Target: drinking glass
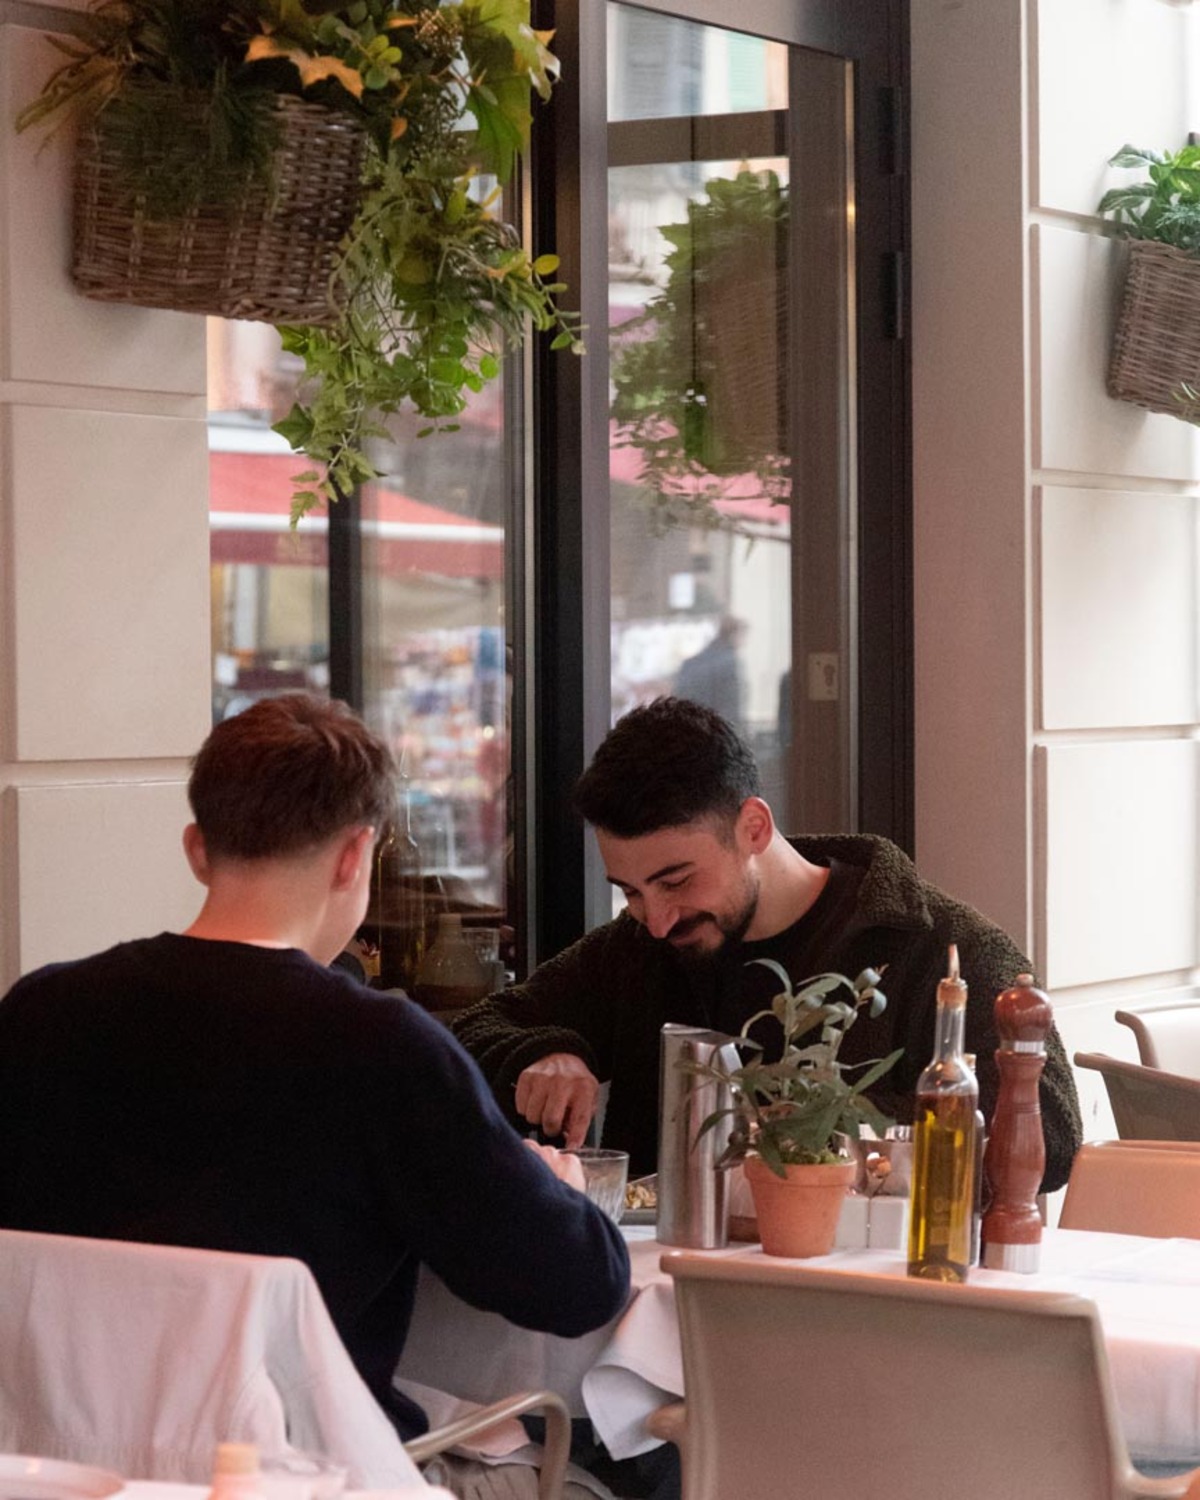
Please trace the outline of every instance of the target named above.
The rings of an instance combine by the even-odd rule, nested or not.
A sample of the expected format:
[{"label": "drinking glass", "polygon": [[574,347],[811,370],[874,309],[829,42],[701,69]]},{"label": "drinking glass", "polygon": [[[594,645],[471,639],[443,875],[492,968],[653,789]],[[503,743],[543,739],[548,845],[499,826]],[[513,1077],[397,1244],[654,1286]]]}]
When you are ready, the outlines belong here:
[{"label": "drinking glass", "polygon": [[578,1158],[583,1169],[586,1196],[616,1222],[620,1222],[625,1206],[625,1192],[628,1173],[629,1157],[627,1152],[596,1147],[580,1147],[570,1153]]}]

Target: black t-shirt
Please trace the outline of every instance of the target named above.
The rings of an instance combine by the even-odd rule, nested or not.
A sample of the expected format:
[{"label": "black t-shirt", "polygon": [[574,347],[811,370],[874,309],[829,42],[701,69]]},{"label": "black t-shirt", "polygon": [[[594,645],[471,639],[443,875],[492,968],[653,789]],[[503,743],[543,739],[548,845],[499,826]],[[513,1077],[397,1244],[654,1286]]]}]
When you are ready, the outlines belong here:
[{"label": "black t-shirt", "polygon": [[[708,988],[707,1003],[712,1027],[734,1036],[755,1012],[766,1007],[782,988],[777,973],[755,960],[772,960],[781,965],[797,989],[804,981],[824,971],[821,958],[831,952],[851,921],[864,868],[833,859],[828,880],[814,904],[803,916],[785,930],[768,938],[731,945],[715,965],[711,976],[700,976],[700,989]],[[779,1055],[782,1034],[776,1022],[768,1020],[753,1028],[751,1037],[762,1044],[768,1060]]]}]

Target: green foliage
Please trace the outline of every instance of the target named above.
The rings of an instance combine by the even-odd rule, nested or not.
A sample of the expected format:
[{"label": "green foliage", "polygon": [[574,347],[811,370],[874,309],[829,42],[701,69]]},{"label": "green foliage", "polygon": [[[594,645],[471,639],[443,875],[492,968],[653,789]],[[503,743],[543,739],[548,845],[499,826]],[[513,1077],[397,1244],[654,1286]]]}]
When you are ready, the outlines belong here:
[{"label": "green foliage", "polygon": [[381,419],[409,404],[430,421],[424,432],[453,431],[469,396],[500,372],[502,354],[532,329],[553,331],[552,348],[583,352],[578,317],[557,308],[556,257],[530,258],[513,230],[493,215],[482,181],[507,182],[529,137],[531,89],[546,99],[559,69],[544,34],[529,25],[529,0],[449,0],[441,5],[392,0],[95,0],[76,40],[54,41],[68,59],[18,121],[18,129],[58,117],[92,118],[102,110],[122,149],[123,180],[165,218],[231,189],[237,173],[269,174],[274,137],[263,99],[283,92],[344,112],[364,125],[370,142],[361,207],[342,247],[329,292],[338,320],[328,328],[281,328],[285,347],[305,361],[299,402],[275,429],[316,465],[295,477],[292,518],[376,476],[367,444],[386,435]]},{"label": "green foliage", "polygon": [[[1200,259],[1200,145],[1189,145],[1163,155],[1127,145],[1109,160],[1111,166],[1145,170],[1147,180],[1109,190],[1099,204],[1099,213],[1111,215],[1125,238],[1159,241]],[[1172,394],[1179,408],[1172,414],[1193,425],[1200,425],[1200,394],[1184,381]]]},{"label": "green foliage", "polygon": [[[552,301],[562,284],[545,281],[558,264],[552,255],[532,261],[512,232],[469,192],[470,177],[448,180],[404,170],[391,161],[367,196],[348,241],[338,277],[344,313],[333,329],[284,329],[285,347],[304,358],[309,394],[276,429],[327,470],[319,492],[346,491],[376,474],[364,452],[367,439],[384,435],[378,418],[410,404],[431,422],[426,432],[449,430],[473,393],[498,374],[504,348],[520,341],[528,319],[536,329],[560,329],[558,337],[581,351],[577,317],[557,310]],[[306,497],[297,495],[294,520],[312,506]]]},{"label": "green foliage", "polygon": [[1110,215],[1126,237],[1159,241],[1200,256],[1200,146],[1186,145],[1177,151],[1161,154],[1126,145],[1110,159],[1109,166],[1144,170],[1147,175],[1144,181],[1112,189],[1104,195],[1099,205],[1099,213]]},{"label": "green foliage", "polygon": [[[774,971],[783,986],[768,1008],[755,1013],[741,1029],[742,1045],[762,1052],[758,1044],[749,1040],[749,1031],[763,1018],[774,1017],[783,1032],[783,1052],[778,1062],[764,1063],[759,1056],[731,1071],[718,1063],[682,1065],[693,1075],[730,1084],[734,1105],[709,1116],[701,1125],[701,1134],[732,1116],[734,1128],[720,1165],[754,1152],[781,1178],[787,1165],[840,1161],[833,1138],[841,1133],[857,1140],[862,1124],[869,1124],[880,1136],[890,1123],[864,1094],[904,1053],[901,1047],[885,1057],[851,1066],[837,1060],[841,1043],[864,1005],[877,1017],[887,1005],[879,984],[880,974],[867,968],[853,981],[840,974],[821,974],[794,988],[782,966],[770,959],[752,960]],[[837,998],[844,991],[851,999]]]},{"label": "green foliage", "polygon": [[[782,278],[786,254],[789,192],[774,172],[741,170],[733,179],[717,178],[706,183],[706,198],[689,203],[686,222],[661,228],[672,249],[665,258],[667,281],[638,317],[626,324],[612,360],[613,408],[618,444],[638,448],[643,461],[643,481],[660,513],[660,530],[678,522],[719,526],[722,521],[709,502],[725,493],[727,479],[751,473],[758,479],[762,494],[777,502],[789,498],[789,461],[784,453],[748,449],[735,416],[719,410],[720,366],[730,358],[729,341],[736,333],[717,313],[721,303],[709,295],[723,283],[763,275]],[[780,355],[772,340],[763,342],[760,359],[774,363]]]}]

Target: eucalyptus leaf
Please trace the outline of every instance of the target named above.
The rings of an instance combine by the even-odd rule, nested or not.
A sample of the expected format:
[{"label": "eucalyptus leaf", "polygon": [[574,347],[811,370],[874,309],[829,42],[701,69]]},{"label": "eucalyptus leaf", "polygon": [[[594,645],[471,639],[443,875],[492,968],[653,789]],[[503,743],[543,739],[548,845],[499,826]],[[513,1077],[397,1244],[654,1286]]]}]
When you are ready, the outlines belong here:
[{"label": "eucalyptus leaf", "polygon": [[[733,1105],[710,1114],[700,1126],[700,1135],[732,1116],[735,1127],[721,1160],[727,1163],[754,1151],[779,1176],[788,1164],[836,1160],[835,1136],[846,1133],[856,1138],[865,1123],[881,1134],[889,1121],[864,1093],[903,1056],[903,1048],[865,1063],[843,1065],[838,1056],[843,1039],[863,1010],[874,1017],[886,1003],[876,969],[866,969],[853,981],[839,974],[822,974],[794,985],[783,966],[772,960],[752,960],[772,973],[782,987],[769,1008],[755,1012],[743,1026],[739,1044],[753,1050],[750,1059],[728,1069],[719,1061],[684,1064],[684,1071],[697,1080],[717,1080],[729,1086]],[[761,1056],[761,1043],[748,1033],[769,1018],[782,1029],[780,1058],[766,1063]],[[819,1028],[818,1039],[799,1047],[796,1042]]]}]

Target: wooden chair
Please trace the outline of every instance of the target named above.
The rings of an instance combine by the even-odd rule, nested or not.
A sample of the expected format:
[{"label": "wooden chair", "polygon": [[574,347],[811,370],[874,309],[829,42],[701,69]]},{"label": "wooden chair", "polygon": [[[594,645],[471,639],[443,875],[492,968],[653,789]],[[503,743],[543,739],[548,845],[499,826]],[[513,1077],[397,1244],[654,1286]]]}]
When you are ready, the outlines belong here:
[{"label": "wooden chair", "polygon": [[1062,1228],[1117,1232],[1152,1237],[1200,1237],[1200,1142],[1107,1141],[1084,1144],[1073,1161],[1059,1222]]},{"label": "wooden chair", "polygon": [[303,1448],[345,1464],[352,1488],[387,1489],[423,1484],[417,1465],[507,1419],[537,1409],[546,1415],[546,1446],[539,1479],[539,1500],[560,1500],[570,1443],[570,1419],[564,1403],[550,1392],[523,1392],[405,1445],[352,1364],[308,1267],[297,1260],[178,1247],[0,1230],[0,1450],[93,1464],[133,1478],[206,1482],[218,1440],[254,1441],[265,1454]]},{"label": "wooden chair", "polygon": [[1116,1011],[1116,1020],[1133,1031],[1137,1042],[1140,1061],[1144,1066],[1166,1070],[1183,1077],[1200,1079],[1200,1000],[1195,1000]]},{"label": "wooden chair", "polygon": [[1194,1079],[1095,1053],[1075,1053],[1074,1066],[1098,1071],[1104,1079],[1118,1134],[1123,1139],[1200,1141],[1200,1079]]},{"label": "wooden chair", "polygon": [[686,1402],[659,1410],[650,1425],[682,1448],[683,1500],[730,1500],[734,1497],[871,1497],[918,1500],[964,1493],[982,1500],[1128,1500],[1144,1496],[1184,1496],[1200,1469],[1174,1479],[1149,1479],[1132,1469],[1115,1411],[1103,1338],[1093,1303],[1067,1294],[962,1286],[809,1269],[793,1262],[678,1253],[663,1256],[662,1266],[673,1276],[682,1340]]}]

